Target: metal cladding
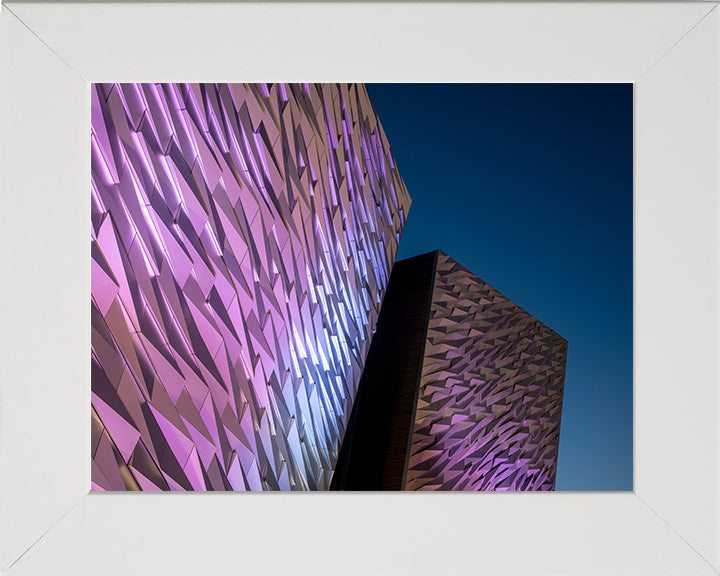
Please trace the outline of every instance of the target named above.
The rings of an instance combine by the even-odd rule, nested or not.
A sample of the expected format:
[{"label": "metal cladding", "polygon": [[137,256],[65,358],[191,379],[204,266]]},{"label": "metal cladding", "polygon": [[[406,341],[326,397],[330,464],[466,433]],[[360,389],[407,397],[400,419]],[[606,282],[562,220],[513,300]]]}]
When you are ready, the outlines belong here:
[{"label": "metal cladding", "polygon": [[529,491],[554,490],[568,342],[442,252],[435,251],[395,263],[374,338],[365,365],[350,425],[343,443],[331,488],[337,490],[400,490]]},{"label": "metal cladding", "polygon": [[411,200],[395,165],[386,138],[363,85],[97,84],[92,86],[92,384],[92,490],[322,490],[328,487]]},{"label": "metal cladding", "polygon": [[567,350],[567,341],[442,252],[438,252],[421,377],[418,393],[405,486],[406,490],[520,490],[525,491],[554,490]]}]

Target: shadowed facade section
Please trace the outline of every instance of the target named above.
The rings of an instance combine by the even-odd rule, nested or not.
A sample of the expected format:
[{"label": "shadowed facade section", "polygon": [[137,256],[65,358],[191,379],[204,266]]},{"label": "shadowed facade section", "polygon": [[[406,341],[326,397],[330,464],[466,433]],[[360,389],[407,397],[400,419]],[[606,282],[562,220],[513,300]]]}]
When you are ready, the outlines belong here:
[{"label": "shadowed facade section", "polygon": [[387,291],[359,387],[358,394],[333,478],[331,490],[402,490],[408,454],[409,432],[413,420],[431,299],[433,274],[437,253],[433,252],[398,262],[394,265]]}]

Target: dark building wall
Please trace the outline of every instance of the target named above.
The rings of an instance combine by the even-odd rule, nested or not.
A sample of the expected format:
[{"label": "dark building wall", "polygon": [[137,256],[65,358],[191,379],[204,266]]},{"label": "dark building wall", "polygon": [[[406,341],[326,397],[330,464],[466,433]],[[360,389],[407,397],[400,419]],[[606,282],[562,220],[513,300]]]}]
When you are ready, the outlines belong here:
[{"label": "dark building wall", "polygon": [[331,490],[402,490],[403,486],[423,356],[437,251],[397,262],[394,266],[360,383],[358,393],[341,449],[332,482]]}]

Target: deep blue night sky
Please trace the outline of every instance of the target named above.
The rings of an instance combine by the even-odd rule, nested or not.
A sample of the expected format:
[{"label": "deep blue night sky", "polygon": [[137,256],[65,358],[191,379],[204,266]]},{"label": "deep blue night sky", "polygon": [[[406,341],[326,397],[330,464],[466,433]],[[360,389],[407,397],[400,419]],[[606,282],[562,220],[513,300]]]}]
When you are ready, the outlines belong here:
[{"label": "deep blue night sky", "polygon": [[441,249],[568,340],[569,344],[556,490],[632,490],[632,345],[633,235],[632,220],[633,120],[632,84],[379,84],[368,85],[368,89],[413,202],[397,259]]}]

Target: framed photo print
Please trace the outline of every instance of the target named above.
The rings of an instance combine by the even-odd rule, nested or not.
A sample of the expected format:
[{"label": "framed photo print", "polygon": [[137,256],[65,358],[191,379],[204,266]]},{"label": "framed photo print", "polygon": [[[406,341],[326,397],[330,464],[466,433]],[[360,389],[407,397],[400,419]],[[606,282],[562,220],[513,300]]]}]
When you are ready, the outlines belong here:
[{"label": "framed photo print", "polygon": [[715,2],[611,3],[161,3],[4,3],[0,15],[0,176],[2,184],[0,239],[0,574],[331,574],[444,576],[458,574],[716,574],[720,568],[720,394],[717,377],[719,47],[720,19]]}]

